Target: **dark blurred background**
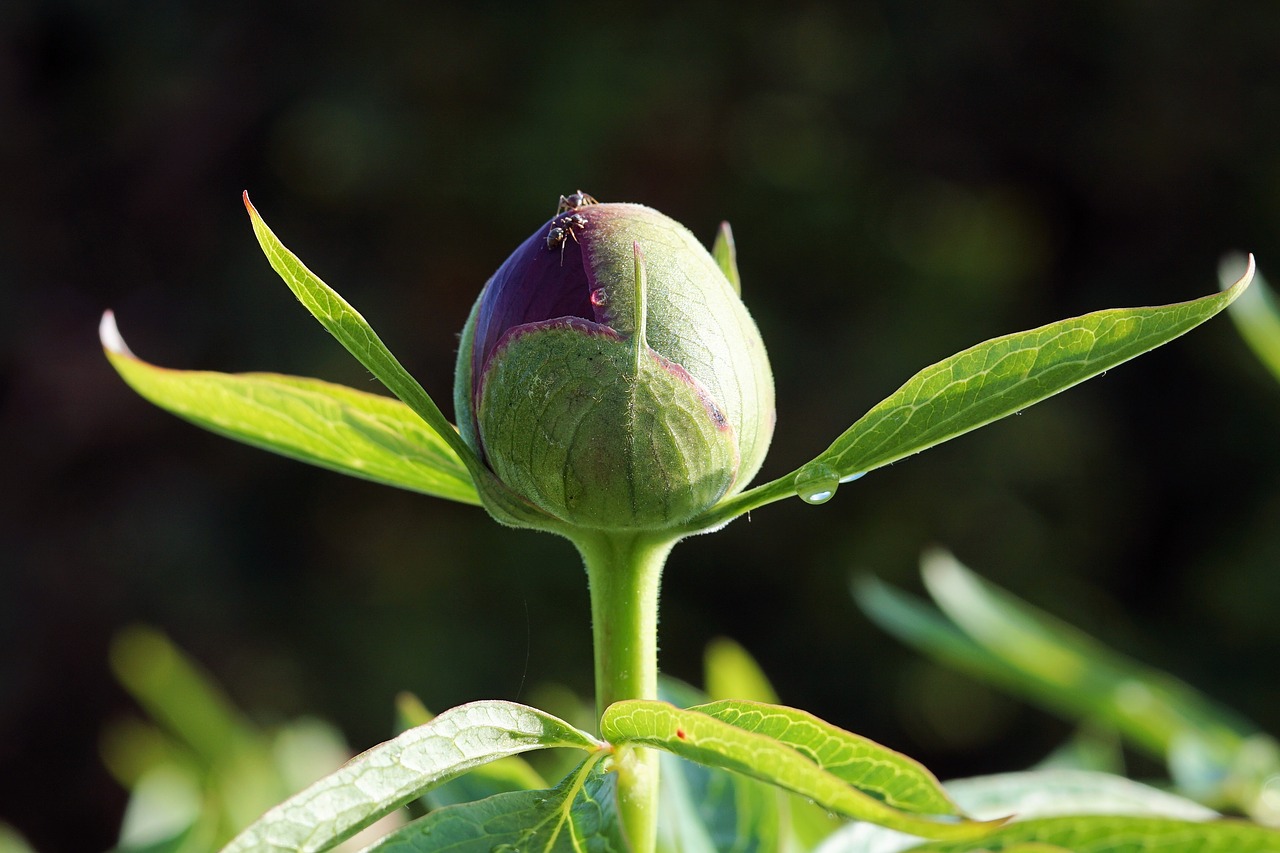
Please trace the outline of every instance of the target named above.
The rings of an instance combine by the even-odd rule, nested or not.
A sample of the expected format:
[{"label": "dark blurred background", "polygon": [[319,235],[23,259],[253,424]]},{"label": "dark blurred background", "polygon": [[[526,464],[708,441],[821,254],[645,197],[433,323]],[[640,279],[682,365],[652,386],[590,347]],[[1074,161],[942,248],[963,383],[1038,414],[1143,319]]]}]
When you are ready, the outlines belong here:
[{"label": "dark blurred background", "polygon": [[[112,843],[126,795],[102,768],[97,741],[106,721],[135,710],[106,665],[110,637],[130,622],[156,625],[204,664],[258,721],[315,713],[337,722],[360,749],[390,734],[395,692],[411,688],[436,710],[477,698],[526,699],[551,682],[589,694],[590,642],[584,575],[566,542],[498,528],[480,511],[344,478],[209,436],[140,400],[114,375],[98,349],[95,324],[108,307],[138,355],[169,367],[293,372],[370,388],[370,377],[300,308],[260,255],[238,196],[246,188],[281,238],[362,311],[438,402],[449,403],[456,333],[486,276],[574,190],[656,206],[710,241],[721,218],[734,224],[745,296],[770,348],[778,387],[778,430],[764,477],[795,469],[918,369],[982,339],[1099,308],[1178,301],[1213,292],[1221,253],[1251,249],[1265,272],[1280,259],[1280,5],[1273,3],[795,3],[786,9],[685,2],[678,9],[565,2],[509,4],[7,1],[0,8],[0,415],[4,487],[0,505],[0,813],[45,851],[102,849]],[[663,670],[699,682],[703,645],[720,633],[740,640],[770,672],[783,699],[922,758],[943,777],[1016,768],[1037,760],[1069,732],[1067,725],[928,664],[870,626],[847,594],[850,573],[866,570],[914,591],[920,549],[943,544],[979,573],[1217,696],[1273,732],[1280,731],[1275,605],[1280,601],[1280,391],[1223,320],[1015,418],[870,475],[820,508],[792,500],[677,548],[667,569],[661,635]]]}]

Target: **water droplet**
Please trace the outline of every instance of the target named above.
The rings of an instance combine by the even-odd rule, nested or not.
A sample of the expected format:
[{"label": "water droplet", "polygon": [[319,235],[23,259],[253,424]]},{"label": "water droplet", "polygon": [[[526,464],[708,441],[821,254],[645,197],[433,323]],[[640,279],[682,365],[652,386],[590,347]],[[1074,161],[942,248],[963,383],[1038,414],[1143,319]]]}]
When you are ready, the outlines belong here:
[{"label": "water droplet", "polygon": [[794,486],[801,499],[811,504],[821,504],[831,499],[835,492],[840,480],[838,473],[828,465],[814,462],[805,466],[798,471],[794,480]]},{"label": "water droplet", "polygon": [[590,294],[590,301],[592,305],[598,308],[607,306],[609,302],[609,295],[605,287],[601,287],[593,290]]}]

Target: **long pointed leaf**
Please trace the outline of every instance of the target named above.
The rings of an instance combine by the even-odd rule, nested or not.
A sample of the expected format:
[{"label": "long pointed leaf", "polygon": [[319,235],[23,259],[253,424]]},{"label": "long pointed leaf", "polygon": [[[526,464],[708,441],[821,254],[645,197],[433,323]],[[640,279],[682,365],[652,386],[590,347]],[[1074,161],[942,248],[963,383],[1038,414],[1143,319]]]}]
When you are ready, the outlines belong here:
[{"label": "long pointed leaf", "polygon": [[657,748],[697,763],[742,773],[808,797],[824,807],[844,815],[924,837],[954,839],[982,837],[1001,822],[982,823],[947,815],[932,818],[894,808],[874,795],[860,790],[817,763],[808,755],[769,736],[742,729],[695,710],[680,710],[664,702],[629,700],[610,705],[601,719],[601,733],[614,745],[632,744]]},{"label": "long pointed leaf", "polygon": [[851,426],[825,452],[792,473],[728,499],[688,524],[690,530],[713,529],[754,508],[804,492],[816,503],[829,498],[838,485],[1024,409],[1182,335],[1221,312],[1246,290],[1255,273],[1252,255],[1245,274],[1227,290],[1195,300],[1163,306],[1104,310],[983,342],[920,371]]},{"label": "long pointed leaf", "polygon": [[494,759],[537,749],[568,747],[594,751],[604,747],[597,739],[542,711],[509,702],[483,700],[446,711],[429,723],[409,731],[358,756],[341,769],[274,808],[235,838],[223,853],[304,853],[317,853],[326,850],[414,799],[432,786]]},{"label": "long pointed leaf", "polygon": [[1253,277],[1252,258],[1247,272],[1235,285],[1223,292],[1187,302],[1158,307],[1105,310],[987,341],[923,370],[857,422],[815,461],[831,466],[842,477],[864,473],[1014,413],[1178,337],[1219,313],[1242,293]]},{"label": "long pointed leaf", "polygon": [[140,360],[131,353],[120,336],[110,311],[102,319],[100,334],[109,361],[132,388],[149,401],[208,430],[263,449],[352,476],[470,504],[480,503],[471,476],[448,444],[401,401],[313,379],[262,373],[239,374],[165,369]]},{"label": "long pointed leaf", "polygon": [[389,350],[361,315],[343,298],[308,269],[299,258],[285,247],[268,227],[251,203],[246,191],[243,197],[256,236],[271,265],[312,315],[354,356],[397,397],[403,401],[440,435],[474,474],[479,462],[432,399]]}]

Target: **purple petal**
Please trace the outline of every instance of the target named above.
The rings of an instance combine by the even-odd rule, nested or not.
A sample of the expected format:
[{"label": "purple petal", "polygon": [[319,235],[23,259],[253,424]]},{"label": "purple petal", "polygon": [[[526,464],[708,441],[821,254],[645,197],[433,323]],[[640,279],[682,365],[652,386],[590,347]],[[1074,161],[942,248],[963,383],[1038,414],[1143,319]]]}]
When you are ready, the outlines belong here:
[{"label": "purple petal", "polygon": [[[477,387],[492,354],[508,331],[521,326],[566,317],[573,317],[595,322],[603,322],[603,307],[593,304],[591,297],[593,287],[580,242],[590,228],[590,222],[568,227],[572,235],[565,233],[565,214],[551,220],[522,243],[493,276],[484,290],[477,318],[473,350],[473,383]],[[561,239],[554,245],[548,244],[548,232],[557,227],[562,228]]]}]

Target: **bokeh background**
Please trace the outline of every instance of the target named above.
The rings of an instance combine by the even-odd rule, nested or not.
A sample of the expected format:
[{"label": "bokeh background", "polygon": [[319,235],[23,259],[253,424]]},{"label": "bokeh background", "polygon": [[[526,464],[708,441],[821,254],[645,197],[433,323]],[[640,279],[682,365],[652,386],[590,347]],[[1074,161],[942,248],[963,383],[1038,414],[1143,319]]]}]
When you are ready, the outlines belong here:
[{"label": "bokeh background", "polygon": [[[1264,271],[1280,261],[1280,6],[1271,2],[882,3],[708,4],[464,3],[134,2],[7,0],[0,8],[0,471],[0,812],[44,851],[104,849],[113,842],[126,794],[103,769],[97,742],[108,720],[137,712],[107,668],[109,638],[128,623],[156,625],[207,667],[238,704],[264,723],[310,713],[335,721],[358,748],[388,736],[396,691],[409,688],[436,710],[477,698],[529,699],[553,683],[589,694],[590,640],[584,577],[567,543],[495,527],[482,512],[317,471],[204,433],[142,402],[111,372],[96,343],[96,321],[110,307],[137,354],[169,367],[304,373],[369,389],[371,380],[295,302],[261,257],[238,196],[246,188],[282,239],[361,310],[433,396],[448,404],[457,331],[486,276],[574,190],[656,206],[710,240],[722,218],[734,224],[746,300],[771,347],[780,424],[764,477],[795,469],[916,370],[979,340],[1099,308],[1178,301],[1212,292],[1220,255],[1238,247],[1255,252]],[[850,575],[867,571],[914,591],[920,550],[943,544],[981,574],[1220,698],[1274,733],[1280,729],[1276,610],[1280,591],[1280,391],[1222,318],[1169,346],[1021,415],[870,475],[819,508],[788,501],[676,549],[667,571],[661,632],[663,670],[696,683],[708,639],[731,635],[758,657],[785,700],[920,757],[944,777],[1022,767],[1042,756],[1070,731],[1065,724],[929,664],[873,628],[847,593]]]}]

